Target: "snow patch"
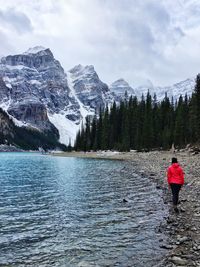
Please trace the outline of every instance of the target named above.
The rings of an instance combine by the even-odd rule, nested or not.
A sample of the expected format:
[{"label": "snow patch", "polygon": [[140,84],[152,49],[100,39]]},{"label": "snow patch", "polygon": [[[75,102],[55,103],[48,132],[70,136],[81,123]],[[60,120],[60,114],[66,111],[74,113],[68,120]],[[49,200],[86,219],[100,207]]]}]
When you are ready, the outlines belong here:
[{"label": "snow patch", "polygon": [[9,65],[6,65],[6,69],[7,68],[11,70],[21,70],[25,68],[29,68],[24,66],[25,65],[17,65],[13,66]]},{"label": "snow patch", "polygon": [[4,83],[7,85],[5,86],[11,89],[12,87],[13,86],[9,83]]},{"label": "snow patch", "polygon": [[42,46],[36,46],[32,48],[30,48],[25,52],[22,54],[34,54],[47,49],[48,48],[46,48]]},{"label": "snow patch", "polygon": [[10,101],[6,101],[8,102],[4,102],[0,104],[0,108],[2,108],[6,113],[10,105]]},{"label": "snow patch", "polygon": [[60,137],[59,141],[64,144],[67,145],[68,145],[71,140],[71,145],[73,146],[75,141],[76,135],[79,129],[79,125],[77,125],[73,122],[65,117],[66,115],[66,113],[62,112],[62,115],[61,113],[55,114],[57,113],[53,114],[48,113],[48,116],[51,123],[58,129]]},{"label": "snow patch", "polygon": [[91,112],[88,108],[84,106],[82,102],[81,102],[77,96],[73,86],[73,74],[69,72],[67,72],[68,84],[68,86],[71,92],[71,95],[75,98],[78,103],[80,107],[80,112],[82,116],[82,120],[84,124],[85,120],[85,118],[89,115],[94,115],[94,112]]},{"label": "snow patch", "polygon": [[41,85],[41,82],[37,80],[30,80],[30,83],[34,85],[34,84],[37,85]]}]

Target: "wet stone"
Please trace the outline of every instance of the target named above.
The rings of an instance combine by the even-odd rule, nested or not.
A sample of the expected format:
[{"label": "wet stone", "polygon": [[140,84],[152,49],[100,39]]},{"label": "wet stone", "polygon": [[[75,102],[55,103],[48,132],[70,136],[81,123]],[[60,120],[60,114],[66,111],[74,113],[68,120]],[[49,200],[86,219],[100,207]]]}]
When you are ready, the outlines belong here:
[{"label": "wet stone", "polygon": [[171,261],[175,264],[182,266],[187,266],[187,260],[183,259],[182,258],[177,256],[173,256],[171,259]]},{"label": "wet stone", "polygon": [[167,245],[163,244],[164,245],[160,245],[160,248],[166,249],[170,250],[174,248],[175,247],[171,245]]},{"label": "wet stone", "polygon": [[178,240],[177,241],[181,243],[179,244],[185,243],[183,242],[189,241],[189,238],[185,236],[183,237],[178,238]]}]

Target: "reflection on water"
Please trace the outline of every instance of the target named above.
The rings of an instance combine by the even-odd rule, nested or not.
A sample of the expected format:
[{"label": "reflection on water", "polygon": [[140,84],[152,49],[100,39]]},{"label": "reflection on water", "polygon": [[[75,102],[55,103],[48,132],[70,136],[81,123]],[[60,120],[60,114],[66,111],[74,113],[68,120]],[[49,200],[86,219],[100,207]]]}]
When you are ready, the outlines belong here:
[{"label": "reflection on water", "polygon": [[[153,266],[164,256],[164,251],[159,248],[159,239],[164,237],[155,232],[155,228],[159,225],[164,214],[162,198],[156,188],[147,178],[139,176],[131,170],[127,163],[116,161],[112,161],[53,157],[27,153],[0,153],[0,266],[41,266],[57,266],[61,267],[70,266]],[[122,202],[123,198],[128,198],[127,204]]]}]

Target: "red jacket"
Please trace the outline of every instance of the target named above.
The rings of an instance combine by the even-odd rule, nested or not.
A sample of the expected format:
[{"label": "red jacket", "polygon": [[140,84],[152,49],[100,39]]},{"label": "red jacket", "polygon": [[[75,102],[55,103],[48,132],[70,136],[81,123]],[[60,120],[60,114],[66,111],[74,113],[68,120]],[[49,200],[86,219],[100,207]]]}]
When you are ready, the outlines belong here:
[{"label": "red jacket", "polygon": [[184,183],[184,173],[182,169],[179,165],[178,163],[174,163],[168,168],[167,175],[169,185],[171,183],[179,184],[183,185]]}]

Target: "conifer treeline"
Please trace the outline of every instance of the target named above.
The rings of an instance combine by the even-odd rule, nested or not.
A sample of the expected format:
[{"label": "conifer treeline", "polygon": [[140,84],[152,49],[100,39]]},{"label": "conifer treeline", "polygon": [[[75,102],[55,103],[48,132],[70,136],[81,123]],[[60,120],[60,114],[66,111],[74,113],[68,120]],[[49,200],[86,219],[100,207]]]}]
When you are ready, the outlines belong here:
[{"label": "conifer treeline", "polygon": [[155,148],[159,148],[166,149],[170,148],[173,143],[179,147],[183,147],[189,143],[195,143],[200,141],[200,75],[197,75],[195,88],[194,92],[190,98],[181,95],[176,103],[166,95],[164,99],[160,102],[157,102],[156,95],[152,98],[149,92],[138,101],[137,97],[130,97],[128,100],[122,101],[118,107],[115,101],[109,111],[108,107],[103,111],[100,110],[100,114],[98,120],[95,116],[92,120],[87,116],[85,125],[77,134],[75,145],[75,149],[79,151],[100,150],[114,149],[122,151],[128,151],[132,149],[142,150],[143,149],[149,150]]}]

